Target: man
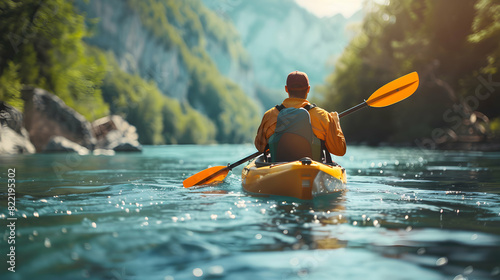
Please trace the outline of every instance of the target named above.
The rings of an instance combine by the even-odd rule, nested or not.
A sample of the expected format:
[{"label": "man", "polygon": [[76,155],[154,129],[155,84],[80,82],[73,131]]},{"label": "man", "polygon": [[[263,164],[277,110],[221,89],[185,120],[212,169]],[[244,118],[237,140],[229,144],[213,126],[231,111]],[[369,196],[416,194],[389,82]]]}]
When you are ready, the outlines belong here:
[{"label": "man", "polygon": [[337,111],[330,113],[323,109],[309,103],[307,96],[310,90],[309,80],[306,73],[298,71],[294,71],[289,74],[287,78],[285,89],[289,96],[283,101],[282,105],[273,108],[267,111],[264,115],[260,125],[254,143],[259,152],[264,152],[271,136],[275,133],[278,116],[282,108],[307,108],[310,116],[312,129],[314,136],[323,141],[328,152],[338,156],[343,156],[346,151],[346,145],[344,136],[340,124]]}]

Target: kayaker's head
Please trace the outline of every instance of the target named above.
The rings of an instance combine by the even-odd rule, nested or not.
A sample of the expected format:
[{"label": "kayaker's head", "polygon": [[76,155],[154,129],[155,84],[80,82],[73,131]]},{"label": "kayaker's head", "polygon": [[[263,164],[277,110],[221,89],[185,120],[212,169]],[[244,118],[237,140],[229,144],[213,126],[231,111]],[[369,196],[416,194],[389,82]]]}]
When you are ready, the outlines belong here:
[{"label": "kayaker's head", "polygon": [[302,98],[306,99],[310,89],[309,80],[307,74],[303,72],[297,71],[293,71],[288,75],[286,83],[285,90],[289,95],[289,97]]}]

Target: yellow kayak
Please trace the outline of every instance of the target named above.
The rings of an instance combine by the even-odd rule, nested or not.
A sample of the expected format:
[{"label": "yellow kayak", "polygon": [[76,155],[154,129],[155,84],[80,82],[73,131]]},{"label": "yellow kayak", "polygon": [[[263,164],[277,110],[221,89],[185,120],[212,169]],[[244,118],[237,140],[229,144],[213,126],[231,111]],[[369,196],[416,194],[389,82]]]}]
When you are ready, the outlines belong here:
[{"label": "yellow kayak", "polygon": [[325,164],[306,158],[297,161],[278,163],[264,163],[262,157],[258,157],[247,165],[242,172],[242,186],[247,192],[259,194],[275,195],[293,197],[306,200],[311,199],[320,195],[342,192],[346,190],[346,176],[345,169],[338,165],[333,165]]}]

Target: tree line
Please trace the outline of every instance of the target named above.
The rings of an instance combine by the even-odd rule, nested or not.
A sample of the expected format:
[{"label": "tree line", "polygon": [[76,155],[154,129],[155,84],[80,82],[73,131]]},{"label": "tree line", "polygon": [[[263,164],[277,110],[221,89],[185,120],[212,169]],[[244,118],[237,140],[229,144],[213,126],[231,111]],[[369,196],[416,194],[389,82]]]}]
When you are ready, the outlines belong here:
[{"label": "tree line", "polygon": [[324,85],[318,87],[323,102],[329,110],[341,111],[359,103],[382,85],[400,76],[415,71],[420,74],[420,86],[413,96],[398,105],[382,109],[367,110],[342,120],[342,125],[348,141],[368,144],[399,143],[422,145],[422,141],[433,147],[444,143],[456,141],[497,141],[500,132],[500,28],[500,0],[464,0],[459,2],[451,0],[404,0],[392,1],[388,4],[370,4],[358,34],[346,48],[337,62],[335,71],[330,75]]}]

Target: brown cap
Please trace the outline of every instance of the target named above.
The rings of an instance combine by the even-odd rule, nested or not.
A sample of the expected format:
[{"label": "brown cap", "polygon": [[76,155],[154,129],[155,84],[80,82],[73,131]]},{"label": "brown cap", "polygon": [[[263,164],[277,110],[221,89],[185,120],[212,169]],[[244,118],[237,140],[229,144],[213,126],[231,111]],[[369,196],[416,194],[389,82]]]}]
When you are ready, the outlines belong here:
[{"label": "brown cap", "polygon": [[295,90],[304,90],[308,88],[309,86],[309,80],[307,74],[303,72],[297,71],[293,71],[288,75],[286,83],[288,89]]}]

